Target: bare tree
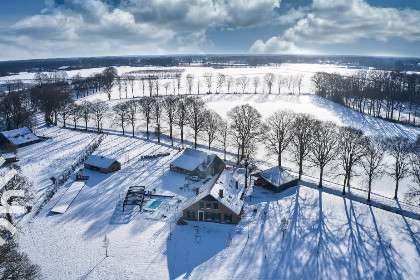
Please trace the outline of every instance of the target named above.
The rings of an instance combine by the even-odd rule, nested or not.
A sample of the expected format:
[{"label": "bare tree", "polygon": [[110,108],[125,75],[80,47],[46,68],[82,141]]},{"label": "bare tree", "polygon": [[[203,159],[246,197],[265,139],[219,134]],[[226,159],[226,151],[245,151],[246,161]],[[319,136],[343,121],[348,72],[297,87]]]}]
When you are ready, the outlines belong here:
[{"label": "bare tree", "polygon": [[128,119],[127,118],[127,114],[129,103],[129,101],[125,102],[119,103],[112,108],[112,109],[116,116],[115,118],[116,122],[120,125],[122,129],[123,135],[125,135],[125,125]]},{"label": "bare tree", "polygon": [[178,98],[177,101],[177,108],[176,113],[175,122],[180,129],[181,143],[184,143],[184,128],[187,123],[187,112],[188,108],[187,107],[187,103],[185,98]]},{"label": "bare tree", "polygon": [[168,81],[166,82],[165,82],[163,86],[165,89],[165,95],[168,95],[168,90],[170,86],[170,82]]},{"label": "bare tree", "polygon": [[134,98],[134,86],[136,78],[132,75],[128,75],[127,78],[129,85],[130,85],[133,98]]},{"label": "bare tree", "polygon": [[201,85],[201,81],[200,77],[197,77],[197,93],[199,96],[200,92]]},{"label": "bare tree", "polygon": [[206,131],[206,137],[208,141],[208,148],[210,151],[212,142],[217,138],[218,132],[219,129],[222,121],[222,119],[219,114],[218,115],[215,111],[208,109],[205,113],[205,126],[204,130]]},{"label": "bare tree", "polygon": [[156,77],[155,80],[154,85],[156,93],[156,96],[159,96],[160,82],[158,77]]},{"label": "bare tree", "polygon": [[63,126],[65,129],[66,125],[66,121],[71,115],[71,111],[73,102],[68,102],[70,103],[66,103],[61,106],[60,107],[58,111],[59,111],[59,115],[60,115],[63,121]]},{"label": "bare tree", "polygon": [[395,181],[395,190],[394,199],[397,199],[398,195],[399,181],[404,178],[405,178],[408,173],[409,169],[409,155],[412,149],[412,145],[410,144],[409,139],[399,136],[386,140],[387,147],[390,154],[394,161],[393,167],[392,171],[388,173]]},{"label": "bare tree", "polygon": [[[137,120],[138,117],[137,116],[139,112],[140,107],[144,108],[143,107],[142,104],[143,103],[138,100],[129,100],[131,101],[127,101],[127,120],[130,125],[131,123],[132,131],[132,137],[136,136],[135,135],[135,127]],[[145,101],[143,100],[152,99],[149,97],[144,97],[146,98],[142,98],[140,101]],[[149,116],[148,120],[150,121],[150,116]],[[148,136],[148,129],[147,131],[147,138]],[[149,114],[150,115],[150,111]]]},{"label": "bare tree", "polygon": [[237,148],[238,154],[238,164],[245,156],[245,150],[252,146],[257,139],[261,134],[262,122],[261,118],[261,114],[253,107],[248,104],[236,106],[226,113],[231,120],[231,133],[235,142]]},{"label": "bare tree", "polygon": [[295,159],[299,167],[299,179],[300,181],[303,173],[303,163],[310,151],[312,140],[314,118],[307,114],[298,114],[294,121],[293,128],[293,137],[292,142],[293,151],[295,155]]},{"label": "bare tree", "polygon": [[127,78],[128,77],[123,77],[121,81],[122,82],[122,86],[125,92],[125,97],[127,100],[128,96],[128,90],[129,82]]},{"label": "bare tree", "polygon": [[281,88],[287,83],[286,79],[282,74],[278,74],[277,77],[278,93],[281,94]]},{"label": "bare tree", "polygon": [[213,84],[213,78],[212,80],[213,74],[211,72],[207,72],[203,74],[203,76],[205,80],[206,85],[207,85],[209,95],[211,93],[211,89]]},{"label": "bare tree", "polygon": [[199,98],[193,97],[189,97],[187,100],[187,121],[191,128],[193,129],[194,133],[194,149],[197,149],[197,143],[199,132],[203,131],[205,128],[206,121],[205,106],[204,102]]},{"label": "bare tree", "polygon": [[291,75],[290,74],[287,78],[287,82],[288,94],[292,94],[291,88],[292,86],[294,91],[294,77]]},{"label": "bare tree", "polygon": [[97,131],[99,132],[101,131],[102,123],[102,122],[105,117],[108,110],[108,105],[104,102],[100,100],[96,100],[92,102],[92,104],[91,108],[93,116],[97,125]]},{"label": "bare tree", "polygon": [[122,97],[122,92],[123,82],[121,76],[117,76],[116,78],[118,89],[119,95],[119,99],[123,98]]},{"label": "bare tree", "polygon": [[362,158],[361,164],[365,172],[368,177],[368,196],[367,201],[370,202],[371,192],[371,188],[373,180],[380,175],[383,167],[382,161],[384,157],[385,153],[385,148],[382,139],[373,137],[366,137],[366,148],[365,153]]},{"label": "bare tree", "polygon": [[76,103],[72,102],[70,108],[70,116],[74,124],[74,129],[78,128],[77,127],[77,121],[82,117],[81,110],[81,106],[77,105]]},{"label": "bare tree", "polygon": [[106,94],[109,100],[111,99],[112,89],[113,88],[115,79],[118,75],[118,74],[117,70],[113,67],[108,67],[104,69],[102,73],[103,80],[102,89]]},{"label": "bare tree", "polygon": [[319,167],[320,173],[319,178],[319,182],[318,187],[322,188],[324,170],[327,164],[337,157],[337,148],[338,138],[337,127],[334,123],[330,122],[323,122],[316,120],[312,128],[313,132],[313,139],[311,145],[309,156],[310,161]]},{"label": "bare tree", "polygon": [[228,142],[229,130],[229,126],[227,122],[223,120],[222,119],[218,132],[218,139],[219,141],[222,145],[224,152],[224,161],[226,161],[227,146],[229,141]]},{"label": "bare tree", "polygon": [[411,187],[407,193],[406,192],[406,197],[408,201],[411,201],[420,196],[420,143],[416,144],[414,144],[412,148],[412,153],[409,158],[410,162],[411,169],[410,172],[416,184],[416,186]]},{"label": "bare tree", "polygon": [[85,124],[85,130],[87,130],[88,126],[88,121],[89,121],[91,117],[92,103],[88,101],[83,101],[80,108],[81,115],[83,120],[84,120]]},{"label": "bare tree", "polygon": [[303,80],[303,75],[301,74],[297,74],[295,78],[295,82],[297,86],[299,91],[299,96],[301,93],[301,88]]},{"label": "bare tree", "polygon": [[158,138],[158,143],[160,143],[161,131],[161,120],[163,108],[163,104],[161,99],[159,98],[154,98],[153,109],[153,113],[156,125],[155,135],[156,134]]},{"label": "bare tree", "polygon": [[273,82],[274,84],[275,77],[273,73],[267,73],[264,77],[264,81],[267,86],[269,90],[269,94],[271,94],[272,90]]},{"label": "bare tree", "polygon": [[147,79],[148,89],[149,87],[149,94],[151,98],[153,94],[154,80],[153,82],[154,77],[151,75],[149,75]]},{"label": "bare tree", "polygon": [[278,166],[282,166],[282,154],[288,146],[292,139],[293,124],[295,116],[293,112],[289,110],[279,110],[269,117],[266,122],[267,130],[267,134],[265,138],[265,144],[268,150],[276,155],[277,154]]},{"label": "bare tree", "polygon": [[248,86],[249,82],[249,78],[246,76],[242,76],[237,79],[237,82],[241,89],[243,94],[244,94],[246,89]]},{"label": "bare tree", "polygon": [[173,146],[173,124],[175,123],[178,100],[176,97],[168,96],[170,97],[168,97],[164,99],[163,104],[168,122],[169,126],[170,137],[171,141],[171,145]]},{"label": "bare tree", "polygon": [[194,82],[194,75],[190,74],[189,73],[186,77],[186,85],[188,92],[189,96],[190,95],[192,94],[192,90]]},{"label": "bare tree", "polygon": [[149,139],[149,127],[152,117],[153,111],[154,99],[151,97],[146,97],[139,100],[139,105],[141,109],[141,113],[142,113],[144,118],[146,122],[146,131],[147,139]]},{"label": "bare tree", "polygon": [[227,88],[227,92],[228,94],[230,93],[230,89],[231,89],[235,82],[234,78],[231,76],[229,76],[226,81]]},{"label": "bare tree", "polygon": [[362,131],[349,127],[340,127],[339,130],[339,156],[344,173],[344,180],[342,193],[344,196],[346,192],[345,188],[350,185],[350,180],[353,173],[353,167],[359,163],[365,151],[365,139]]},{"label": "bare tree", "polygon": [[142,92],[143,98],[145,95],[146,80],[144,78],[140,78],[140,85]]},{"label": "bare tree", "polygon": [[218,73],[217,75],[217,79],[216,83],[217,85],[216,93],[220,93],[223,85],[226,81],[226,76],[224,74]]},{"label": "bare tree", "polygon": [[14,240],[10,240],[0,247],[0,279],[22,279],[29,280],[42,279],[41,270],[37,265],[33,264],[27,255],[19,250],[18,244]]},{"label": "bare tree", "polygon": [[178,74],[176,78],[177,86],[177,90],[179,96],[180,93],[181,83],[182,79],[182,75],[180,74],[179,75]]},{"label": "bare tree", "polygon": [[252,81],[253,83],[254,90],[254,94],[258,93],[257,92],[257,90],[260,84],[260,78],[258,76],[254,76]]}]

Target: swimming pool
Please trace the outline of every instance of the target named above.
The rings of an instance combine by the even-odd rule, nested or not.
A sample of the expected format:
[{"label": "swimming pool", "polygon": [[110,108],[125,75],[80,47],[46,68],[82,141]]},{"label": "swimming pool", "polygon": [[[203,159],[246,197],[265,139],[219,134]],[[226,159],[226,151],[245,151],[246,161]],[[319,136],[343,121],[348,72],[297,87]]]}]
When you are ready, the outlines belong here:
[{"label": "swimming pool", "polygon": [[152,202],[148,207],[150,209],[155,209],[159,207],[159,205],[163,202],[161,201],[156,200]]}]

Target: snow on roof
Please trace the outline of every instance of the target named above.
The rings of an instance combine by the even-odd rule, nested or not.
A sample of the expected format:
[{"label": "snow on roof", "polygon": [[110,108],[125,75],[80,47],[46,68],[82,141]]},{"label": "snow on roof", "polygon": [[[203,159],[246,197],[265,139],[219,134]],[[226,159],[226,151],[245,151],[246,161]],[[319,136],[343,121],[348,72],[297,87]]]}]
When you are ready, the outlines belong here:
[{"label": "snow on roof", "polygon": [[192,171],[199,167],[200,167],[201,170],[206,169],[201,167],[199,166],[204,162],[206,162],[208,155],[210,158],[210,164],[216,156],[212,154],[208,154],[204,152],[198,150],[194,150],[189,148],[186,148],[182,154],[171,163],[172,166],[178,167],[185,170]]},{"label": "snow on roof", "polygon": [[2,154],[2,156],[5,160],[10,159],[16,158],[16,155],[13,153],[6,153]]},{"label": "snow on roof", "polygon": [[1,156],[0,157],[0,166],[4,165],[2,164],[5,163],[5,159]]},{"label": "snow on roof", "polygon": [[[193,204],[199,201],[205,197],[210,195],[232,211],[236,214],[239,215],[243,206],[244,201],[240,199],[244,190],[242,185],[238,184],[238,189],[236,189],[236,181],[233,177],[228,170],[224,170],[220,175],[214,177],[200,188],[200,192],[197,196],[193,197],[191,201],[187,203],[188,207]],[[223,190],[223,197],[220,197],[220,190]]]},{"label": "snow on roof", "polygon": [[79,193],[84,186],[86,182],[74,182],[67,190],[64,194],[59,200],[56,204],[51,211],[57,213],[65,213],[66,211]]},{"label": "snow on roof", "polygon": [[89,165],[98,167],[106,169],[116,161],[115,159],[107,158],[95,155],[91,155],[84,163],[86,164],[90,164]]},{"label": "snow on roof", "polygon": [[30,142],[39,140],[39,139],[36,135],[31,132],[29,128],[25,127],[7,131],[0,132],[5,137],[13,144],[17,145],[24,144]]},{"label": "snow on roof", "polygon": [[284,184],[297,179],[297,177],[291,174],[280,166],[276,166],[261,172],[255,174],[259,175],[268,182],[273,185],[277,187],[278,187]]}]

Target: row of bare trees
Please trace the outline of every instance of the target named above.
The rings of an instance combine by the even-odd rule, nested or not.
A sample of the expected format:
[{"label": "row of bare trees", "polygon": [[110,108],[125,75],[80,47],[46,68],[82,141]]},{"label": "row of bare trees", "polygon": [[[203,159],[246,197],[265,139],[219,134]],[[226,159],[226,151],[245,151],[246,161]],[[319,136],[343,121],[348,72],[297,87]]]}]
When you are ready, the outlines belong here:
[{"label": "row of bare trees", "polygon": [[315,74],[312,79],[315,92],[318,95],[363,113],[393,121],[404,122],[408,124],[416,125],[416,117],[420,117],[420,75],[415,73],[410,74],[406,73],[375,70],[361,70],[350,76],[345,76],[335,73],[334,74],[321,72]]},{"label": "row of bare trees", "polygon": [[[411,174],[416,181],[420,184],[419,176],[420,142],[412,143],[406,138],[398,136],[386,139],[379,137],[366,136],[359,130],[348,127],[340,127],[331,122],[324,122],[316,119],[306,114],[296,114],[290,111],[284,110],[276,112],[266,120],[266,134],[264,135],[266,147],[278,157],[278,165],[282,166],[282,155],[286,149],[294,155],[294,160],[299,168],[299,179],[301,179],[305,160],[311,166],[316,166],[319,170],[319,187],[322,187],[325,167],[330,164],[341,164],[343,180],[343,196],[346,192],[346,187],[350,186],[350,179],[354,174],[356,166],[360,166],[367,178],[368,196],[368,201],[370,201],[372,182],[383,174],[387,174],[395,180],[395,191],[394,198],[398,197],[399,182]],[[392,165],[387,165],[385,161],[386,156],[392,160]],[[415,189],[410,193],[415,194]]]}]

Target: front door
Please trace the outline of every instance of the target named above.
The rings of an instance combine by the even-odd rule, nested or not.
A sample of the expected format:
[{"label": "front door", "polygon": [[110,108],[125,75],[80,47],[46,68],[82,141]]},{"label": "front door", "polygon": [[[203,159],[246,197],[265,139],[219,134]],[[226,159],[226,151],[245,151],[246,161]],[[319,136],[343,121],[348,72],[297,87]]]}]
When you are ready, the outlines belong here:
[{"label": "front door", "polygon": [[198,220],[200,221],[204,221],[204,212],[202,211],[198,211]]}]

